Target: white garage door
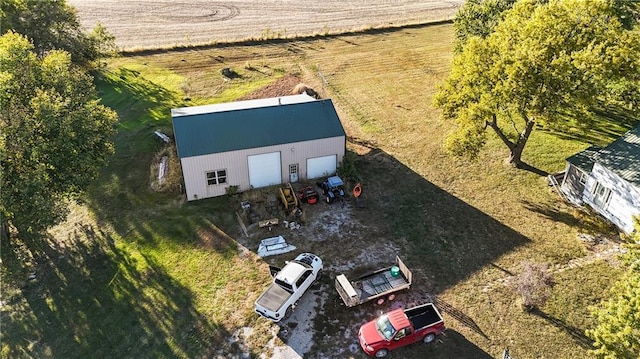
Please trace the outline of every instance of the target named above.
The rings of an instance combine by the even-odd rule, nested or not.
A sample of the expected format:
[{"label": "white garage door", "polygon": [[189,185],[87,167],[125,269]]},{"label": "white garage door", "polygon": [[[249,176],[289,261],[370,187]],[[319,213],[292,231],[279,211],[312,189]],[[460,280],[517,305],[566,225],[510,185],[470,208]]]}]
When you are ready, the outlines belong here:
[{"label": "white garage door", "polygon": [[337,166],[337,155],[331,155],[327,156],[307,159],[307,178],[311,179],[316,178],[332,175],[336,174]]},{"label": "white garage door", "polygon": [[265,154],[248,156],[248,164],[250,185],[255,188],[264,187],[282,183],[280,152],[274,152]]}]

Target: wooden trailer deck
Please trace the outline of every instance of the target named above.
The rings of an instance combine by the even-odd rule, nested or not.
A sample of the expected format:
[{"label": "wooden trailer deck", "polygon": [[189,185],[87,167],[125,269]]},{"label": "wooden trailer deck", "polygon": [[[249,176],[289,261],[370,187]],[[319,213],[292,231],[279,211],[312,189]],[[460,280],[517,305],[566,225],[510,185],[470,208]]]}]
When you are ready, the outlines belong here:
[{"label": "wooden trailer deck", "polygon": [[[412,280],[412,273],[400,259],[397,255],[395,265],[379,269],[369,274],[363,276],[354,281],[349,281],[345,275],[341,274],[336,277],[335,284],[336,289],[344,302],[349,307],[354,306],[391,293],[397,291],[411,287]],[[396,276],[392,275],[392,268],[398,272]]]}]

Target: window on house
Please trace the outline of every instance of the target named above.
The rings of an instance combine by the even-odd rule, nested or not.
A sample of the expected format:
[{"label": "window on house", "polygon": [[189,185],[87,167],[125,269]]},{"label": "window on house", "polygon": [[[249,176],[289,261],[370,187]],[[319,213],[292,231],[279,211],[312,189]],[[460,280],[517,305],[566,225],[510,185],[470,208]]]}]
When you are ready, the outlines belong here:
[{"label": "window on house", "polygon": [[206,172],[206,176],[207,184],[208,186],[223,184],[227,182],[227,179],[226,170],[218,170],[214,171]]},{"label": "window on house", "polygon": [[606,207],[606,206],[609,202],[611,194],[610,188],[604,187],[601,183],[597,182],[595,186],[593,193],[593,200],[596,205],[602,208]]},{"label": "window on house", "polygon": [[580,183],[584,185],[587,181],[588,175],[587,173],[580,171],[579,180]]}]

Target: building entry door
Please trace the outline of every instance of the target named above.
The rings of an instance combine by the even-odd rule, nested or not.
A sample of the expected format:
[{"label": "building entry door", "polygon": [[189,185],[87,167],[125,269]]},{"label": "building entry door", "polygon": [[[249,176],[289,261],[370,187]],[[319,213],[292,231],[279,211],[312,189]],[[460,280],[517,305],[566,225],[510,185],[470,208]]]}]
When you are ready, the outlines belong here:
[{"label": "building entry door", "polygon": [[298,164],[293,164],[289,165],[289,181],[292,183],[297,182],[299,178],[298,174],[299,170],[299,168]]}]

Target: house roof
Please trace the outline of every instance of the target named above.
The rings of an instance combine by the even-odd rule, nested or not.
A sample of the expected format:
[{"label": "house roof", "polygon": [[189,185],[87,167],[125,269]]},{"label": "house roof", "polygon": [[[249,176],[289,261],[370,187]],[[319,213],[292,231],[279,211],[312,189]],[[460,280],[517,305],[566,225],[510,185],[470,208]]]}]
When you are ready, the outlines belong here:
[{"label": "house roof", "polygon": [[314,100],[316,99],[304,93],[303,94],[260,99],[256,99],[223,103],[187,107],[172,109],[171,111],[172,117],[176,117],[199,114],[205,114],[215,112],[220,112],[246,109],[262,107],[274,106],[282,104],[291,104],[316,101]]},{"label": "house roof", "polygon": [[582,170],[588,173],[592,171],[597,154],[601,147],[593,145],[589,147],[583,151],[569,157],[565,160],[568,162]]},{"label": "house roof", "polygon": [[615,173],[625,180],[635,185],[640,185],[640,126],[637,126],[620,137],[609,145],[599,151],[597,154],[596,162]]},{"label": "house roof", "polygon": [[172,109],[174,133],[180,158],[245,149],[334,137],[346,136],[331,99],[317,100],[305,94],[274,98],[243,101],[221,104]]}]

